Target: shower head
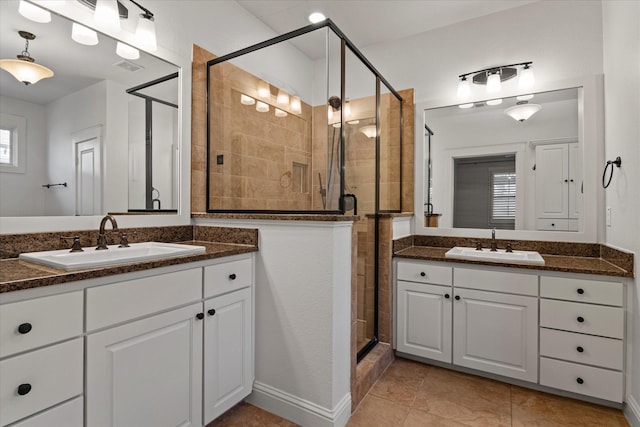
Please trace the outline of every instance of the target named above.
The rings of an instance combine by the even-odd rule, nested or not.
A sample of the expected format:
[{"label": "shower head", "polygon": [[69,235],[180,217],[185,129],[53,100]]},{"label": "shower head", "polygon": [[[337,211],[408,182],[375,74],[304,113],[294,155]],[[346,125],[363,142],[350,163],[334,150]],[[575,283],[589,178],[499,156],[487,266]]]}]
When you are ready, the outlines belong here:
[{"label": "shower head", "polygon": [[332,108],[335,111],[337,111],[341,109],[342,103],[341,98],[337,96],[331,96],[328,101],[328,103]]}]

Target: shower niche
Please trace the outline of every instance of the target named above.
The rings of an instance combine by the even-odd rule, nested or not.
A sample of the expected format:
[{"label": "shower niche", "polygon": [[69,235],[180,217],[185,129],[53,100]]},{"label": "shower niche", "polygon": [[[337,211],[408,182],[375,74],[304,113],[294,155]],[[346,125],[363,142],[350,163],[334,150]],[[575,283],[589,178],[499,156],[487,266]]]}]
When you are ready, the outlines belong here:
[{"label": "shower niche", "polygon": [[356,330],[359,359],[377,343],[377,305],[379,214],[383,212],[401,212],[402,176],[402,98],[330,19],[291,32],[207,62],[207,187],[206,208],[208,213],[346,214],[356,216],[354,226],[357,236],[357,318],[351,328]]}]

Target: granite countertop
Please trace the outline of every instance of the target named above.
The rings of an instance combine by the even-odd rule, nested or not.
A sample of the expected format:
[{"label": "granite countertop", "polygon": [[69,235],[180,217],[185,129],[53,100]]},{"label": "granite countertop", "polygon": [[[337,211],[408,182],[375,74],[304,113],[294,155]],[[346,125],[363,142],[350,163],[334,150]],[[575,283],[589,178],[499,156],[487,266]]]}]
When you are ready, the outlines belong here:
[{"label": "granite countertop", "polygon": [[258,246],[250,244],[217,243],[211,242],[194,240],[174,243],[192,244],[206,247],[206,252],[198,254],[174,257],[165,259],[112,266],[70,271],[60,270],[13,258],[0,260],[0,293],[60,284],[75,281],[96,278],[181,264],[258,251]]},{"label": "granite countertop", "polygon": [[445,247],[410,246],[395,251],[393,256],[403,258],[473,264],[523,268],[528,269],[556,271],[576,273],[600,275],[624,277],[634,277],[633,272],[600,257],[592,256],[559,255],[541,254],[545,262],[545,266],[535,265],[529,265],[506,263],[499,263],[479,261],[473,261],[445,258],[445,253],[451,248]]},{"label": "granite countertop", "polygon": [[245,220],[262,220],[285,221],[306,221],[329,222],[357,221],[359,216],[351,215],[329,214],[324,214],[320,213],[316,214],[285,214],[263,213],[192,213],[190,217],[195,218],[222,219]]}]

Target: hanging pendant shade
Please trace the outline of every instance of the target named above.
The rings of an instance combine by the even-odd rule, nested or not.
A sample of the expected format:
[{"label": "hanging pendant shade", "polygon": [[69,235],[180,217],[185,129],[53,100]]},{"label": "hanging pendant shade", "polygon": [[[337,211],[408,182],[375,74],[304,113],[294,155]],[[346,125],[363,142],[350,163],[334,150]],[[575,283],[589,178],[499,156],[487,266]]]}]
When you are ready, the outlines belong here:
[{"label": "hanging pendant shade", "polygon": [[52,77],[54,75],[53,71],[46,67],[35,63],[35,59],[29,55],[28,48],[29,40],[33,40],[37,37],[31,33],[24,31],[19,31],[20,36],[25,39],[25,49],[20,55],[16,55],[18,59],[4,59],[0,60],[0,68],[10,73],[19,81],[27,85],[34,84],[43,79]]}]

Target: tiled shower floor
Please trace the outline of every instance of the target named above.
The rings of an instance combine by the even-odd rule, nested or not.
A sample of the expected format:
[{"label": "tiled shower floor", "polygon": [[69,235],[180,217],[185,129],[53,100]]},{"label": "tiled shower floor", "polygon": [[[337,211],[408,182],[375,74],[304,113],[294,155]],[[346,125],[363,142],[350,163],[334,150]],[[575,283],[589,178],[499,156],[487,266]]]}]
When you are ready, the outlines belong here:
[{"label": "tiled shower floor", "polygon": [[[367,395],[349,421],[347,427],[402,427],[433,426],[443,427],[464,426],[491,427],[495,426],[516,427],[602,426],[611,427],[628,425],[621,411],[576,400],[552,395],[467,374],[456,372],[403,359],[396,359]],[[238,426],[247,427],[291,427],[297,425],[248,404],[242,403],[229,411],[208,427]]]}]

